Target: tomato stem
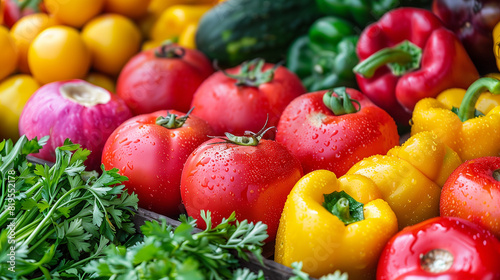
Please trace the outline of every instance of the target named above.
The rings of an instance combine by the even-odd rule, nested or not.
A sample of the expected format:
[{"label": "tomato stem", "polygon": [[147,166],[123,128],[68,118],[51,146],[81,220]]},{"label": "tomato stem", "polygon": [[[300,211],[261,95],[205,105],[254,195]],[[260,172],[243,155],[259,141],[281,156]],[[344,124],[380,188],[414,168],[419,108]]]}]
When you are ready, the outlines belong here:
[{"label": "tomato stem", "polygon": [[164,127],[169,129],[173,129],[182,127],[188,118],[191,112],[193,111],[194,107],[193,107],[183,116],[178,118],[178,115],[168,112],[167,116],[163,117],[164,116],[159,116],[156,120],[156,124]]},{"label": "tomato stem", "polygon": [[184,57],[185,53],[185,49],[179,46],[173,44],[169,42],[161,46],[157,49],[155,51],[155,56],[159,58],[180,58]]},{"label": "tomato stem", "polygon": [[[350,98],[350,97],[346,92],[346,87],[338,87],[326,92],[323,96],[323,101],[326,107],[327,107],[337,116],[347,114],[355,113],[359,111],[361,107],[359,101]],[[358,104],[358,109],[354,106],[353,102]],[[338,96],[332,96],[334,91]]]},{"label": "tomato stem", "polygon": [[264,59],[258,58],[242,63],[238,74],[230,74],[220,68],[219,70],[226,76],[236,80],[236,86],[248,86],[257,87],[262,84],[270,82],[273,80],[275,71],[282,63],[276,63],[273,68],[263,71],[262,69],[265,63]]},{"label": "tomato stem", "polygon": [[224,141],[221,142],[210,143],[213,144],[229,143],[244,146],[257,146],[262,138],[268,131],[272,129],[276,129],[276,127],[272,126],[266,129],[268,121],[268,117],[265,123],[261,130],[256,133],[249,131],[245,131],[244,136],[237,136],[227,132],[225,134],[227,138],[223,138],[218,136],[207,136],[211,138],[216,138]]}]

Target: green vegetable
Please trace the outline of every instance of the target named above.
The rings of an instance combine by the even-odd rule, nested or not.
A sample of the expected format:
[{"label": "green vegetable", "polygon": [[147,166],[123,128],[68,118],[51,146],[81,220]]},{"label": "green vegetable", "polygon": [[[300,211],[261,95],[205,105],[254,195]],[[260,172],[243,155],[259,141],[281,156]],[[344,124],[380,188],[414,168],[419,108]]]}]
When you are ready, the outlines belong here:
[{"label": "green vegetable", "polygon": [[89,277],[81,268],[94,258],[100,258],[110,243],[116,244],[135,243],[138,237],[131,219],[138,202],[136,195],[129,195],[121,183],[127,178],[118,174],[117,169],[102,172],[100,176],[95,171],[87,172],[83,163],[91,152],[66,140],[63,146],[56,148],[56,163],[52,166],[29,163],[26,159],[27,154],[35,152],[42,147],[46,139],[28,141],[24,135],[13,148],[11,140],[0,142],[2,189],[2,206],[0,214],[0,279],[85,279]]},{"label": "green vegetable", "polygon": [[232,252],[236,252],[238,257],[248,260],[247,252],[252,252],[262,263],[261,248],[263,242],[267,237],[267,226],[260,222],[255,224],[245,221],[237,222],[234,213],[228,218],[224,220],[217,226],[212,229],[210,212],[202,211],[201,215],[208,227],[202,232],[194,232],[196,227],[196,220],[190,217],[181,216],[181,224],[175,229],[164,220],[160,222],[156,221],[147,222],[140,228],[145,236],[144,242],[128,248],[121,246],[112,246],[105,251],[106,256],[98,261],[94,260],[85,267],[86,271],[100,277],[108,277],[119,280],[158,279],[188,279],[192,280],[203,279],[262,279],[262,277],[245,270],[235,270],[239,263],[237,257]]},{"label": "green vegetable", "polygon": [[245,61],[257,58],[262,58],[269,62],[275,63],[285,59],[283,52],[298,36],[306,33],[311,23],[321,16],[313,0],[228,0],[219,4],[204,14],[199,23],[195,38],[197,48],[204,53],[211,59],[217,61],[222,67],[230,67],[238,65]]},{"label": "green vegetable", "polygon": [[356,88],[357,86],[355,75],[352,70],[359,60],[356,54],[356,45],[359,37],[359,33],[351,23],[339,17],[328,16],[319,19],[313,23],[309,30],[308,35],[304,35],[300,37],[290,45],[287,56],[286,67],[299,76],[307,90],[311,92],[341,86]]},{"label": "green vegetable", "polygon": [[[295,262],[291,264],[293,271],[295,275],[294,277],[289,278],[289,280],[309,280],[309,275],[301,270],[303,265],[302,262]],[[348,280],[348,276],[346,272],[342,273],[338,270],[333,273],[324,276],[320,278],[318,279],[320,280]]]},{"label": "green vegetable", "polygon": [[318,5],[320,11],[327,15],[337,16],[352,22],[358,26],[363,27],[377,20],[387,12],[397,7],[402,6],[425,7],[430,8],[431,0],[347,0],[316,0],[316,4]]}]

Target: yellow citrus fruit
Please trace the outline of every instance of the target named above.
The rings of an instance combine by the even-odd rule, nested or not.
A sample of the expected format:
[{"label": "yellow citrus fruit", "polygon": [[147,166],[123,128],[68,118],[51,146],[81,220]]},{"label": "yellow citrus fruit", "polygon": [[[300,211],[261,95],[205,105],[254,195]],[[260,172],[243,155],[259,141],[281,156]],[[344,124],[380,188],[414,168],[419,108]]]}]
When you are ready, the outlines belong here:
[{"label": "yellow citrus fruit", "polygon": [[19,138],[18,123],[23,109],[26,103],[31,96],[40,86],[38,82],[33,79],[30,75],[22,74],[16,74],[18,75],[13,75],[4,80],[0,84],[0,138],[16,140]]},{"label": "yellow citrus fruit", "polygon": [[82,31],[82,37],[92,53],[92,65],[95,70],[113,76],[117,76],[127,61],[139,51],[141,42],[141,34],[138,27],[128,18],[124,16],[116,14],[105,14],[95,18],[85,25]]},{"label": "yellow citrus fruit", "polygon": [[105,0],[104,9],[105,13],[115,13],[120,14],[129,18],[138,19],[146,15],[148,10],[148,6],[151,0]]},{"label": "yellow citrus fruit", "polygon": [[90,72],[85,78],[86,81],[90,83],[103,88],[113,93],[117,92],[116,91],[115,86],[115,82],[108,76],[104,74],[96,72]]},{"label": "yellow citrus fruit", "polygon": [[27,57],[28,51],[29,46],[33,40],[40,32],[49,27],[57,24],[57,20],[45,13],[37,13],[24,16],[15,23],[12,27],[10,31],[11,35],[14,39],[18,50],[18,68],[20,72],[25,73],[30,73]]},{"label": "yellow citrus fruit", "polygon": [[33,76],[36,80],[43,84],[58,81],[73,79],[83,79],[86,75],[90,67],[90,52],[80,35],[77,29],[67,26],[53,26],[42,31],[39,35],[35,37],[28,50],[28,63]]},{"label": "yellow citrus fruit", "polygon": [[84,24],[97,15],[102,11],[105,0],[44,0],[45,8],[46,6],[47,11],[51,14],[63,24],[78,28],[83,26]]},{"label": "yellow citrus fruit", "polygon": [[12,37],[9,33],[9,30],[4,26],[0,26],[0,80],[2,80],[9,75],[14,72],[17,66],[17,50],[14,39]]}]

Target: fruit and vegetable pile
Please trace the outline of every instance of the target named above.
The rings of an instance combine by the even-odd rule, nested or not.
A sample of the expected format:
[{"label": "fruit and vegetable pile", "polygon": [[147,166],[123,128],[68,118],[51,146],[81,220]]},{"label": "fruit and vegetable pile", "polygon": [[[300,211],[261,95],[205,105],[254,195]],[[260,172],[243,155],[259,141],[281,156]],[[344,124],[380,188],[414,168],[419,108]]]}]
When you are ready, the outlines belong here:
[{"label": "fruit and vegetable pile", "polygon": [[[0,175],[2,179],[0,207],[0,279],[276,279],[266,274],[264,263],[271,260],[289,270],[290,276],[278,278],[295,280],[398,279],[500,279],[500,47],[500,2],[496,0],[389,0],[383,1],[285,0],[0,0]],[[139,211],[150,211],[160,218],[136,224]]]}]

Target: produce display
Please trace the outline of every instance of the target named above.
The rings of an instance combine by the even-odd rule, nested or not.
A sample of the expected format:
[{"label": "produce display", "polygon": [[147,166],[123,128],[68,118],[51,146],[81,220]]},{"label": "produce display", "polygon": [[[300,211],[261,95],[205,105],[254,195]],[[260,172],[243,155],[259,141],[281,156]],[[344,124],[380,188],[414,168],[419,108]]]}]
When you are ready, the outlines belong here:
[{"label": "produce display", "polygon": [[188,280],[321,280],[500,279],[500,65],[500,1],[494,0],[341,0],[0,0],[0,280],[54,279],[141,280],[171,279]]}]

